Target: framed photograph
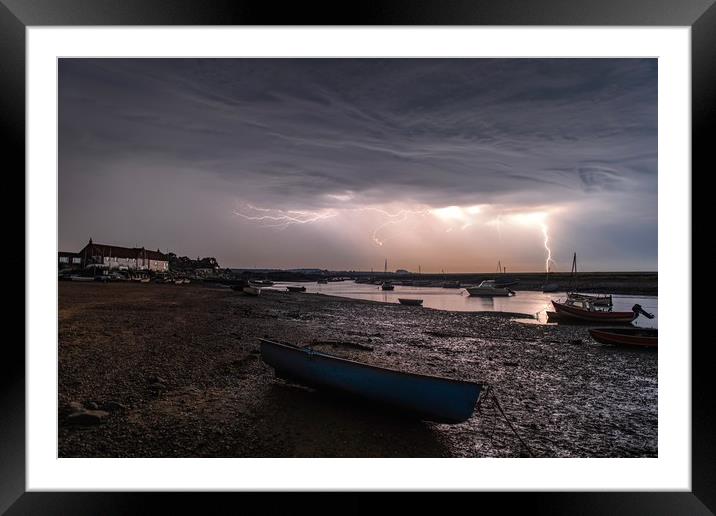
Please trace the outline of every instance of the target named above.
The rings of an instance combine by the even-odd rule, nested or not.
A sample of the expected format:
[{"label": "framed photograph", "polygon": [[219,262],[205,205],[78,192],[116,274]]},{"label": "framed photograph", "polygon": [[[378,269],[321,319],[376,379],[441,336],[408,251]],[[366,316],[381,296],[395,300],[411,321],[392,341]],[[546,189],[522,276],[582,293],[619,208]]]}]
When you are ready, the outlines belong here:
[{"label": "framed photograph", "polygon": [[528,491],[526,502],[550,513],[594,512],[710,514],[714,510],[712,408],[704,396],[707,361],[691,343],[691,175],[706,157],[705,114],[713,110],[716,8],[704,1],[611,7],[543,2],[538,13],[509,3],[457,3],[411,11],[399,6],[367,9],[352,19],[317,19],[307,12],[278,14],[237,5],[149,2],[138,8],[100,3],[1,0],[0,15],[8,152],[26,172],[25,343],[3,379],[2,509],[9,512],[124,512],[145,502],[136,491]]}]

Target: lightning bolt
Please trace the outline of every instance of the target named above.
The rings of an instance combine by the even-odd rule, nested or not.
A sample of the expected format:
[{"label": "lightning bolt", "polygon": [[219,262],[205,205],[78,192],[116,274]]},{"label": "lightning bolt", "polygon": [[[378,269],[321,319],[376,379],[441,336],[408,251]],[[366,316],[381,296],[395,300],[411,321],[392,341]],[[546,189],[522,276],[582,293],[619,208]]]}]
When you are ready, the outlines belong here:
[{"label": "lightning bolt", "polygon": [[338,211],[333,209],[317,211],[295,210],[287,210],[260,208],[247,203],[246,208],[254,212],[265,213],[264,215],[250,215],[234,209],[234,214],[248,220],[262,223],[266,227],[274,227],[284,229],[293,224],[307,224],[334,217],[338,215]]},{"label": "lightning bolt", "polygon": [[406,221],[409,215],[414,215],[429,214],[431,210],[428,209],[412,210],[403,209],[395,213],[391,213],[385,210],[373,207],[366,208],[361,208],[356,211],[375,211],[395,220],[389,220],[381,224],[373,230],[371,240],[378,246],[383,246],[387,239],[386,237],[382,239],[378,237],[379,232],[384,228],[391,225],[399,224]]},{"label": "lightning bolt", "polygon": [[259,223],[266,227],[283,229],[295,224],[307,224],[317,222],[337,216],[341,212],[353,211],[358,212],[376,212],[390,219],[377,226],[372,232],[371,237],[372,242],[379,247],[385,244],[388,238],[382,238],[378,235],[385,227],[402,223],[406,221],[410,215],[430,214],[431,210],[426,208],[414,210],[403,209],[393,213],[377,207],[347,208],[341,210],[335,209],[327,209],[318,211],[300,210],[284,210],[258,207],[246,203],[243,210],[233,210],[234,214],[247,220]]},{"label": "lightning bolt", "polygon": [[547,254],[545,262],[546,272],[550,272],[550,263],[554,263],[554,260],[552,260],[552,254],[551,250],[549,246],[549,229],[546,223],[540,221],[540,225],[542,232],[544,240],[543,239],[543,244]]},{"label": "lightning bolt", "polygon": [[400,219],[393,220],[389,220],[381,224],[373,230],[372,237],[372,241],[378,246],[383,246],[387,239],[382,239],[382,240],[378,237],[378,233],[387,226],[397,224],[403,222],[407,219],[408,213],[402,214]]}]

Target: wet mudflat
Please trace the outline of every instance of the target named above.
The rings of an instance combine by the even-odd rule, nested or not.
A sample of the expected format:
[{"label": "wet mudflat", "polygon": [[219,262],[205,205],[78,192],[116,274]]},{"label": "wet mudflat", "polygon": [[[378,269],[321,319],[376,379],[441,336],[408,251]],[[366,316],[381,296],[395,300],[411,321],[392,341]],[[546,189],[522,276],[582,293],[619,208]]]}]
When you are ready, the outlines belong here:
[{"label": "wet mudflat", "polygon": [[[496,313],[452,312],[303,293],[264,292],[257,299],[226,289],[197,285],[59,283],[59,456],[73,457],[520,457],[528,454],[489,400],[467,422],[453,426],[408,420],[390,411],[283,382],[260,360],[258,338],[265,337],[313,347],[321,351],[385,367],[489,383],[515,428],[538,457],[657,457],[657,352],[603,346],[590,339],[586,327],[526,324]],[[67,418],[82,405],[96,416],[80,423]]]}]

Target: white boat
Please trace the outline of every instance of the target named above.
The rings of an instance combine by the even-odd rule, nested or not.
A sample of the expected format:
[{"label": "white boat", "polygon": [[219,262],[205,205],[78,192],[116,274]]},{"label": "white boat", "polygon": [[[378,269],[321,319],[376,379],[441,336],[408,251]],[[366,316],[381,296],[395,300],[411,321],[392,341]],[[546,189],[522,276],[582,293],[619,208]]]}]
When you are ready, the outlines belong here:
[{"label": "white boat", "polygon": [[465,287],[470,296],[479,297],[505,297],[514,295],[514,291],[508,288],[495,286],[495,280],[484,280],[479,286],[473,287]]},{"label": "white boat", "polygon": [[254,286],[245,286],[247,287],[243,287],[243,292],[248,295],[254,296],[258,296],[261,292],[261,288]]}]

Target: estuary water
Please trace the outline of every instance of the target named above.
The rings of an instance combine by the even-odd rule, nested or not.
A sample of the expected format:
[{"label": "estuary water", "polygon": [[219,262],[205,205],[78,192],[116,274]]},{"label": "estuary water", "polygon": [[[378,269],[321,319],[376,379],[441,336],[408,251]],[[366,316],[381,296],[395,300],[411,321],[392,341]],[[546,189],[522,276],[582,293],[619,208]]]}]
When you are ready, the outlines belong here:
[{"label": "estuary water", "polygon": [[[353,281],[342,281],[325,284],[309,283],[277,282],[273,288],[281,291],[287,286],[306,286],[306,293],[320,293],[328,295],[391,303],[399,303],[399,298],[423,299],[423,307],[448,311],[491,311],[521,313],[534,318],[527,322],[547,324],[546,310],[554,311],[550,301],[565,299],[566,292],[545,293],[537,291],[526,291],[515,289],[516,295],[509,297],[471,297],[464,288],[458,289],[452,288],[404,286],[396,285],[394,291],[383,291],[379,285],[358,284]],[[639,304],[648,312],[654,314],[654,319],[649,319],[641,315],[632,323],[637,326],[654,328],[658,327],[658,296],[648,296],[612,295],[614,311],[630,311],[633,304]]]}]

